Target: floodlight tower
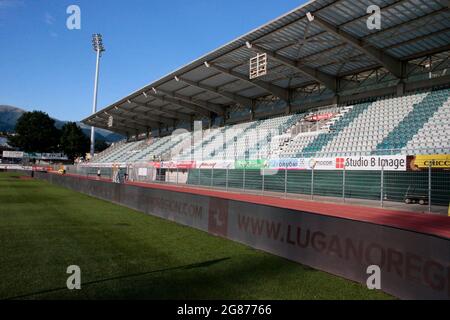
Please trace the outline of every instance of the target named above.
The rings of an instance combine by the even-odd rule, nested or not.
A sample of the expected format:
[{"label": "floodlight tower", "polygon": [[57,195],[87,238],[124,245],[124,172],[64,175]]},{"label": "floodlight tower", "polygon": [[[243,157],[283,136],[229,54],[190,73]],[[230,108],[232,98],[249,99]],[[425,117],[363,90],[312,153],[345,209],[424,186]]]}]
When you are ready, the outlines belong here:
[{"label": "floodlight tower", "polygon": [[[96,58],[96,67],[94,87],[94,94],[93,101],[92,114],[96,114],[97,104],[98,82],[99,74],[99,70],[100,58],[103,52],[105,51],[102,40],[102,35],[100,34],[93,34],[92,45],[93,43],[94,52],[95,50],[97,55]],[[91,128],[91,141],[90,150],[91,160],[94,156],[95,148],[95,129],[93,125]]]}]

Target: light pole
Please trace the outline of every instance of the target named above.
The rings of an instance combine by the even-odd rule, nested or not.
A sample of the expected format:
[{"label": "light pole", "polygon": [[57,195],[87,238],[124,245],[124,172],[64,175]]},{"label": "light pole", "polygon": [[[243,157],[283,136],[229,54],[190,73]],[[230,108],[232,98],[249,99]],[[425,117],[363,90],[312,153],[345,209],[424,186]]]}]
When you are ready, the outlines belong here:
[{"label": "light pole", "polygon": [[[99,67],[101,54],[105,51],[102,40],[102,35],[100,34],[93,34],[92,45],[93,43],[94,52],[95,50],[97,55],[96,60],[96,70],[95,74],[94,93],[93,101],[92,114],[96,114],[97,104],[98,83],[99,73]],[[91,128],[91,141],[90,150],[91,160],[94,156],[95,148],[95,129],[93,125]]]}]

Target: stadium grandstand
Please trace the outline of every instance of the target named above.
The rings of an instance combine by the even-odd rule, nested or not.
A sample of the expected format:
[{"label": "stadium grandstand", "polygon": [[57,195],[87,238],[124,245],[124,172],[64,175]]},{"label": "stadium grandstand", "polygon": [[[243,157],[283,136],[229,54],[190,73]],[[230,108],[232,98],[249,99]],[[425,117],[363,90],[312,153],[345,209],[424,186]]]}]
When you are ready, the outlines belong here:
[{"label": "stadium grandstand", "polygon": [[[374,14],[367,10],[373,1],[314,0],[207,54],[137,91],[83,120],[85,124],[114,131],[126,136],[125,140],[113,145],[83,165],[95,173],[98,167],[110,174],[113,167],[127,168],[145,166],[156,168],[157,174],[146,179],[216,186],[212,178],[203,183],[202,175],[213,176],[206,169],[237,169],[288,168],[290,160],[309,162],[305,167],[311,169],[311,159],[315,159],[312,167],[319,170],[317,159],[332,159],[332,168],[341,169],[338,157],[374,157],[399,157],[432,156],[438,158],[450,154],[450,15],[447,1],[401,0],[377,1],[381,14],[381,28],[367,28],[368,19]],[[416,178],[426,184],[426,175],[404,173],[395,184],[396,192],[392,199],[403,201]],[[442,182],[435,188],[442,198],[439,204],[447,206],[450,199],[446,194],[449,186]],[[364,193],[363,198],[379,198],[380,190]],[[256,188],[264,188],[264,179],[256,178]],[[245,171],[240,179],[238,184],[245,184]],[[326,188],[324,195],[337,195]],[[129,172],[129,177],[138,177],[137,173]],[[365,172],[360,180],[370,179]],[[284,189],[278,185],[271,190]],[[323,181],[334,181],[330,176]],[[306,194],[310,187],[305,185]]]},{"label": "stadium grandstand", "polygon": [[[351,2],[316,0],[309,3],[231,42],[141,89],[84,120],[86,124],[109,129],[127,136],[127,141],[115,146],[96,157],[92,162],[132,162],[157,158],[174,159],[197,159],[194,150],[203,147],[202,159],[226,158],[255,159],[263,156],[297,157],[303,154],[324,155],[445,153],[449,143],[449,117],[449,66],[450,20],[448,4],[443,1],[429,1],[413,0],[381,2],[382,26],[381,30],[369,30],[366,26],[368,1]],[[165,138],[178,128],[184,128],[192,132],[195,120],[203,122],[201,141],[173,150],[182,140]],[[266,74],[250,80],[249,61],[258,54],[265,54],[267,58]],[[266,128],[286,137],[277,150],[270,147],[271,136]],[[245,133],[236,140],[226,133],[230,130]],[[319,114],[326,114],[313,123],[307,119]],[[221,133],[224,137],[222,146],[214,142]],[[254,143],[259,131],[264,131],[259,140]],[[109,116],[113,119],[112,126],[108,126]],[[186,134],[186,138],[193,138],[193,134]]]},{"label": "stadium grandstand", "polygon": [[[7,299],[61,298],[102,299],[247,299],[361,299],[384,298],[450,300],[450,9],[448,0],[313,0],[176,70],[82,120],[88,126],[110,130],[125,137],[103,151],[69,165],[62,161],[49,165],[26,163],[27,153],[5,150],[5,159],[21,158],[22,164],[0,164],[0,183],[2,190],[4,261],[0,268],[7,281],[0,282],[0,297]],[[97,54],[96,75],[103,48],[96,33],[93,44]],[[74,266],[83,272],[83,282],[68,271]],[[97,76],[92,109],[96,110]]]}]

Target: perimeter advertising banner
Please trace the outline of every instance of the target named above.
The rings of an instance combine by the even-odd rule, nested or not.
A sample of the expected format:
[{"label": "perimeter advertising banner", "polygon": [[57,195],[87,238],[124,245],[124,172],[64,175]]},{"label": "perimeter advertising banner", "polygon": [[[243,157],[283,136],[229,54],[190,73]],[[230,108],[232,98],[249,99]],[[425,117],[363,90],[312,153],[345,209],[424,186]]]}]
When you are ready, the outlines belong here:
[{"label": "perimeter advertising banner", "polygon": [[233,161],[226,161],[228,160],[218,161],[208,160],[206,161],[197,161],[196,166],[196,168],[201,169],[235,169],[235,162]]},{"label": "perimeter advertising banner", "polygon": [[309,158],[287,159],[272,159],[268,162],[269,168],[274,169],[303,170],[345,170],[349,170],[368,171],[372,170],[379,171],[383,169],[386,171],[407,171],[407,161],[406,156],[400,156],[372,156],[350,157]]},{"label": "perimeter advertising banner", "polygon": [[[200,161],[165,161],[160,163],[160,167],[166,169],[228,169],[269,169],[282,170],[286,169],[291,170],[345,170],[372,171],[380,171],[383,169],[386,171],[406,171],[408,167],[407,156],[401,155],[395,155],[391,156],[386,156],[334,157],[322,158],[294,158],[245,160],[229,161],[223,160],[216,161],[212,160]],[[447,162],[443,161],[439,163],[443,164],[450,162],[450,158]]]},{"label": "perimeter advertising banner", "polygon": [[428,169],[431,165],[431,168],[436,169],[450,169],[450,155],[437,154],[435,155],[420,155],[412,156],[410,160],[410,169],[414,171],[419,170]]},{"label": "perimeter advertising banner", "polygon": [[4,158],[8,158],[21,159],[24,157],[24,152],[16,151],[3,151],[2,157]]},{"label": "perimeter advertising banner", "polygon": [[160,163],[160,168],[167,169],[195,169],[196,167],[196,161],[164,161]]},{"label": "perimeter advertising banner", "polygon": [[268,165],[268,161],[264,159],[259,159],[257,160],[237,160],[235,163],[235,169],[259,169],[266,168]]},{"label": "perimeter advertising banner", "polygon": [[[268,167],[271,169],[284,170],[284,169],[291,170],[300,170],[302,169],[299,165],[301,159],[295,158],[283,158],[281,159],[270,159],[268,163]],[[305,169],[307,168],[302,168]]]}]

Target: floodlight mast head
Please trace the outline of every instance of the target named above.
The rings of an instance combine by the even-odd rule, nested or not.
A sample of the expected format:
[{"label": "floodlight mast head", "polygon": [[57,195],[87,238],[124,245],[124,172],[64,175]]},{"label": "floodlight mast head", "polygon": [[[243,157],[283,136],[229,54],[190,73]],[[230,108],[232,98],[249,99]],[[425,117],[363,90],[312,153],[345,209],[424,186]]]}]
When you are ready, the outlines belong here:
[{"label": "floodlight mast head", "polygon": [[101,52],[100,53],[105,51],[105,49],[103,45],[102,36],[101,34],[93,34],[92,44],[93,44],[94,51],[99,52]]}]

